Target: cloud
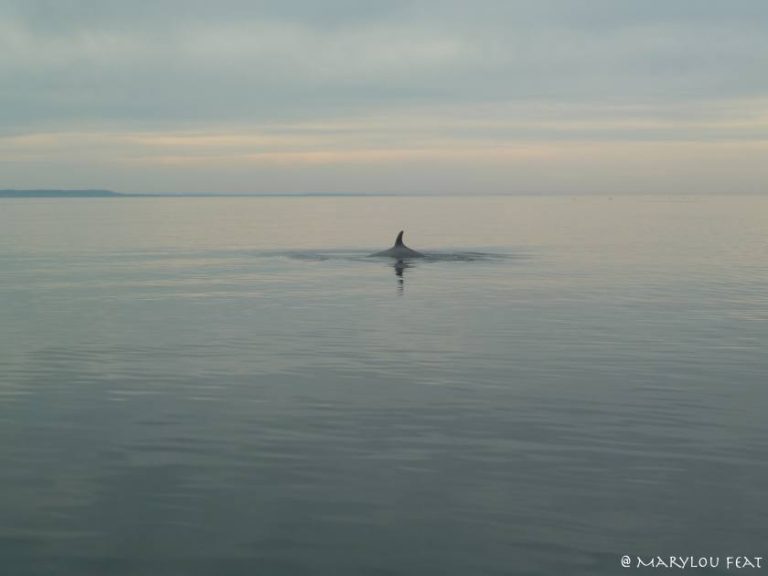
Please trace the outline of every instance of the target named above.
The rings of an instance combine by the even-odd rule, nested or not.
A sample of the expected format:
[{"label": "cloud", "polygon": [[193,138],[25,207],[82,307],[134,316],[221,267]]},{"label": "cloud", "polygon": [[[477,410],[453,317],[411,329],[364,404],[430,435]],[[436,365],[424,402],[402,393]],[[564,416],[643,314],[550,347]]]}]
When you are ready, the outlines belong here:
[{"label": "cloud", "polygon": [[[292,166],[329,168],[318,173],[327,188],[358,182],[344,170],[375,166],[379,178],[384,167],[405,164],[415,180],[430,182],[430,171],[447,162],[462,167],[470,174],[525,158],[535,164],[542,158],[565,168],[579,149],[602,150],[605,160],[621,163],[609,150],[657,143],[675,146],[744,144],[747,159],[754,143],[763,141],[768,117],[767,37],[764,32],[768,9],[763,1],[679,1],[672,3],[546,0],[513,2],[490,0],[476,3],[445,1],[366,3],[337,0],[322,2],[160,0],[153,2],[9,0],[0,7],[0,162],[19,186],[28,167],[42,163],[81,177],[80,185],[118,165],[124,182],[136,187],[144,180],[127,168],[193,166],[199,172],[209,165],[212,182],[226,166],[245,171],[270,166],[270,178]],[[760,167],[739,163],[752,175],[762,174]],[[491,190],[495,181],[486,178],[482,189]],[[179,176],[179,191],[191,184]]]},{"label": "cloud", "polygon": [[[768,177],[766,164],[768,116],[764,102],[725,104],[718,114],[708,107],[697,113],[653,115],[653,108],[619,108],[500,106],[403,111],[385,116],[340,117],[309,121],[264,123],[259,130],[223,126],[192,130],[53,132],[0,137],[0,166],[5,173],[22,177],[31,173],[51,178],[38,186],[84,186],[83,173],[103,187],[116,180],[124,191],[275,193],[323,192],[456,193],[688,192],[762,192]],[[63,181],[62,172],[81,178]]]},{"label": "cloud", "polygon": [[766,81],[763,71],[768,42],[762,27],[748,16],[757,9],[747,1],[742,20],[733,17],[734,10],[701,9],[700,3],[678,2],[691,8],[684,16],[679,9],[640,8],[645,2],[578,3],[598,8],[590,12],[602,27],[586,20],[587,11],[569,2],[484,2],[475,8],[466,3],[416,3],[419,9],[393,4],[389,11],[350,10],[351,2],[330,2],[323,18],[313,3],[292,3],[283,10],[274,3],[243,3],[165,2],[130,4],[113,2],[12,3],[18,9],[4,19],[0,36],[0,69],[9,82],[2,95],[5,125],[76,120],[180,121],[306,117],[345,110],[373,110],[404,103],[468,103],[519,100],[632,102],[751,97],[765,93]]}]

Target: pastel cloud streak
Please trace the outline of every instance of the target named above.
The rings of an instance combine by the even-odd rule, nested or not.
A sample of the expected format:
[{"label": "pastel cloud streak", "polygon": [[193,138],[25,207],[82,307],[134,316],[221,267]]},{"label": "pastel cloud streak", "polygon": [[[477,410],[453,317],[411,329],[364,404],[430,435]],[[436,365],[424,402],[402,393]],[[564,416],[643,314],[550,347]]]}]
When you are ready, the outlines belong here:
[{"label": "pastel cloud streak", "polygon": [[373,10],[366,2],[186,2],[167,0],[135,6],[116,2],[5,2],[0,12],[0,187],[101,186],[132,192],[390,192],[394,193],[765,192],[768,144],[768,82],[766,78],[768,6],[761,2],[604,2],[392,2]]}]

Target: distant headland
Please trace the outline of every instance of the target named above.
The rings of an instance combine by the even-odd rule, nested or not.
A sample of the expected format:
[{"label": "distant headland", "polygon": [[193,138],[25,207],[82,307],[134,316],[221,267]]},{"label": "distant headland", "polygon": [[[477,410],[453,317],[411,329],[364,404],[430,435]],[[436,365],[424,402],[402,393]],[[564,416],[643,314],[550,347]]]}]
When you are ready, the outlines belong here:
[{"label": "distant headland", "polygon": [[0,189],[0,198],[82,198],[105,197],[118,197],[124,195],[110,190],[94,189]]}]

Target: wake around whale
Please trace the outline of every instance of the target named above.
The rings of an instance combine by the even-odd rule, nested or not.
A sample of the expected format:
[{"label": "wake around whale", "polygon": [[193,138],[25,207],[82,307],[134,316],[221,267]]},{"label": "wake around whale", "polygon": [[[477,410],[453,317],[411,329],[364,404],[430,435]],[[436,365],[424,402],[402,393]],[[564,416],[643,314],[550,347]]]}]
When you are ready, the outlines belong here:
[{"label": "wake around whale", "polygon": [[387,250],[369,255],[375,257],[390,257],[399,259],[424,257],[424,254],[421,253],[406,246],[403,242],[403,237],[404,231],[400,231],[396,238],[394,246]]}]

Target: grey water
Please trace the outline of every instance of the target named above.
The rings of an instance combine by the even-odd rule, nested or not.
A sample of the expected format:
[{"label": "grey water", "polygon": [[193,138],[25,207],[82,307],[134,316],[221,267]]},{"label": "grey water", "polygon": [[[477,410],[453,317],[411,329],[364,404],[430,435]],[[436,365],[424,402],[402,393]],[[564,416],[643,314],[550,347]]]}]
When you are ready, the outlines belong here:
[{"label": "grey water", "polygon": [[[706,574],[726,573],[725,556],[765,556],[768,537],[768,418],[768,199],[764,197],[388,197],[0,199],[0,560],[3,575],[384,575],[619,574],[622,557],[721,556],[722,564]],[[402,228],[408,245],[429,257],[400,263],[366,256],[389,246]]]}]

